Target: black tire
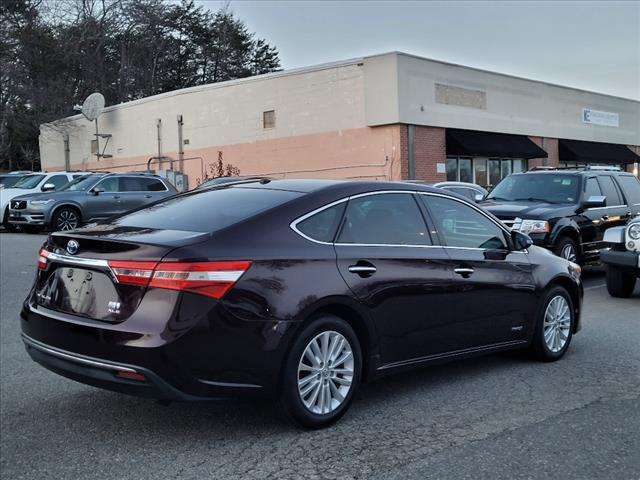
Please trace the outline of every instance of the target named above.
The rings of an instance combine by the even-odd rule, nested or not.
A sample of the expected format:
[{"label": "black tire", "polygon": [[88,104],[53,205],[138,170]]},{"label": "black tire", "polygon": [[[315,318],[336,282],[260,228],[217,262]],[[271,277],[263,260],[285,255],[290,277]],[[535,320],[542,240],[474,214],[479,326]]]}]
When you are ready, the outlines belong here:
[{"label": "black tire", "polygon": [[[578,248],[576,242],[571,238],[567,236],[561,236],[556,243],[554,249],[554,253],[558,256],[566,259],[571,261],[575,263],[581,263],[581,260]],[[569,257],[573,254],[573,259]],[[567,253],[569,252],[574,252],[571,254]]]},{"label": "black tire", "polygon": [[61,207],[60,209],[56,210],[52,218],[51,225],[51,230],[54,231],[70,230],[78,228],[82,225],[80,212],[76,208],[70,207]]},{"label": "black tire", "polygon": [[[283,368],[278,402],[281,410],[287,418],[304,427],[312,429],[323,428],[333,423],[343,416],[349,407],[360,382],[362,367],[362,359],[361,348],[356,334],[347,322],[333,315],[324,314],[314,318],[303,328],[294,341]],[[337,332],[345,338],[351,348],[353,359],[353,370],[352,383],[342,402],[332,412],[323,414],[315,413],[305,406],[298,390],[298,384],[300,376],[298,368],[307,346],[319,335],[324,332]],[[320,384],[331,380],[322,380],[322,376],[319,372],[318,377]]]},{"label": "black tire", "polygon": [[7,207],[4,212],[2,224],[6,232],[15,232],[17,231],[17,227],[9,222],[9,208]]},{"label": "black tire", "polygon": [[[575,313],[571,297],[565,288],[558,286],[554,286],[547,291],[544,295],[536,313],[536,322],[534,334],[530,349],[534,356],[540,361],[549,362],[555,361],[561,358],[566,352],[570,345],[575,324]],[[552,350],[545,339],[545,317],[547,313],[547,309],[552,301],[558,297],[562,297],[566,302],[570,319],[564,345],[557,351]]]},{"label": "black tire", "polygon": [[631,296],[635,288],[636,280],[636,276],[617,268],[607,264],[606,269],[606,283],[608,292],[611,296],[619,298],[627,298]]}]

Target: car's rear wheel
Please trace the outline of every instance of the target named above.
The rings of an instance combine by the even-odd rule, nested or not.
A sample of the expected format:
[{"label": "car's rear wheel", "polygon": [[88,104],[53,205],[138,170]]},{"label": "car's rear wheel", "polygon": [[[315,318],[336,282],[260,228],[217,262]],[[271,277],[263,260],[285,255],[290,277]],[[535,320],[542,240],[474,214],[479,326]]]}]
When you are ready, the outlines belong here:
[{"label": "car's rear wheel", "polygon": [[51,228],[55,231],[65,231],[72,230],[81,226],[81,221],[79,212],[75,208],[67,207],[62,207],[56,211],[53,217]]},{"label": "car's rear wheel", "polygon": [[295,341],[286,361],[283,373],[280,397],[280,406],[288,417],[304,427],[311,428],[322,428],[338,420],[348,409],[361,377],[362,361],[360,345],[356,334],[346,321],[331,315],[323,315],[313,319],[301,332]]},{"label": "car's rear wheel", "polygon": [[612,266],[607,265],[606,272],[606,283],[609,294],[614,297],[623,298],[629,298],[633,293],[636,282],[636,278],[634,275]]},{"label": "car's rear wheel", "polygon": [[579,263],[579,255],[578,251],[577,246],[574,240],[568,237],[564,236],[559,239],[553,252],[558,256],[575,263]]},{"label": "car's rear wheel", "polygon": [[555,286],[546,293],[537,311],[537,319],[533,341],[531,348],[537,358],[548,362],[560,359],[566,352],[571,342],[575,320],[575,314],[571,298],[567,290],[559,286]]}]

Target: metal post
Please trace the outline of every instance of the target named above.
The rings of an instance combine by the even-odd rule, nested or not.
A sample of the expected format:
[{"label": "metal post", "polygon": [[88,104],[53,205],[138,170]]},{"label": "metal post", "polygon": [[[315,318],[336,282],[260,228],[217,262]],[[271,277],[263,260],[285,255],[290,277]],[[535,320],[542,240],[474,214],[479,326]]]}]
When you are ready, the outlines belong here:
[{"label": "metal post", "polygon": [[94,121],[95,123],[95,128],[96,148],[96,160],[99,161],[100,159],[100,154],[99,135],[98,125],[98,121],[97,117]]},{"label": "metal post", "polygon": [[158,151],[157,154],[159,161],[160,165],[162,161],[161,142],[161,125],[162,121],[159,117],[156,124],[157,128],[157,147]]},{"label": "metal post", "polygon": [[69,135],[65,133],[64,142],[64,155],[65,167],[65,171],[69,171],[70,169],[70,150]]},{"label": "metal post", "polygon": [[182,114],[177,116],[178,132],[178,151],[179,169],[182,173],[184,170],[184,160],[183,137],[183,118]]}]

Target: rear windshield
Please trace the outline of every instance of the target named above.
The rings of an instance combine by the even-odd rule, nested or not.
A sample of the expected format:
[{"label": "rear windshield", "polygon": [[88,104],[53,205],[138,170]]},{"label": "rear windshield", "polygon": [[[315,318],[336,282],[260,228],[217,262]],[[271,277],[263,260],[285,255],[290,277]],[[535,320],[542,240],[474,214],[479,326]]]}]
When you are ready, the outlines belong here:
[{"label": "rear windshield", "polygon": [[580,194],[580,178],[575,175],[539,173],[528,173],[506,176],[491,192],[487,198],[499,201],[521,201],[555,203],[574,203],[578,201]]},{"label": "rear windshield", "polygon": [[178,230],[201,232],[214,232],[267,210],[299,197],[304,194],[297,192],[276,190],[230,187],[218,190],[204,191],[199,193],[171,198],[143,209],[121,217],[111,222],[117,225],[146,228]]}]

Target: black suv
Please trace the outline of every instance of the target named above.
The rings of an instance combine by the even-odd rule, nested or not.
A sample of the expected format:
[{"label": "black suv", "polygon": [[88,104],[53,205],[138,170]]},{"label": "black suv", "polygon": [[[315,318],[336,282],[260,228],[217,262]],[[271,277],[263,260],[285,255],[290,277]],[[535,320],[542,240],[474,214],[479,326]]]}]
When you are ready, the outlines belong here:
[{"label": "black suv", "polygon": [[481,205],[500,219],[509,227],[530,235],[536,245],[543,246],[561,257],[577,263],[585,263],[598,260],[600,250],[606,246],[603,241],[604,232],[607,228],[624,225],[628,219],[640,213],[640,183],[636,177],[613,167],[588,167],[580,170],[558,169],[539,171],[534,170],[507,176],[496,186]]}]

